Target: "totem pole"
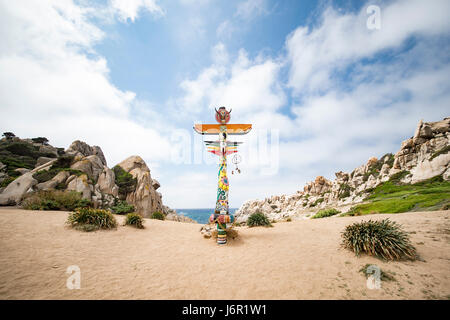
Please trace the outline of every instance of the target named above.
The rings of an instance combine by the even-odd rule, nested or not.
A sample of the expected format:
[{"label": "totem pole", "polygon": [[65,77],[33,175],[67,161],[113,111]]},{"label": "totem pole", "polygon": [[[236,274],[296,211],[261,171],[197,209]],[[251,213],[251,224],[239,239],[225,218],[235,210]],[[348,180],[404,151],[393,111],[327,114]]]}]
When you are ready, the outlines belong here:
[{"label": "totem pole", "polygon": [[227,111],[224,107],[220,107],[219,110],[215,109],[216,113],[215,115],[216,121],[220,124],[194,124],[194,130],[198,133],[204,135],[219,135],[218,141],[205,141],[208,150],[207,151],[219,156],[219,161],[218,184],[215,212],[210,216],[210,221],[216,223],[218,233],[217,244],[227,244],[226,230],[234,220],[234,216],[229,214],[228,198],[229,186],[227,175],[227,155],[232,154],[237,152],[237,146],[243,142],[235,142],[226,140],[228,135],[243,135],[248,133],[252,128],[252,124],[229,124],[231,110]]}]

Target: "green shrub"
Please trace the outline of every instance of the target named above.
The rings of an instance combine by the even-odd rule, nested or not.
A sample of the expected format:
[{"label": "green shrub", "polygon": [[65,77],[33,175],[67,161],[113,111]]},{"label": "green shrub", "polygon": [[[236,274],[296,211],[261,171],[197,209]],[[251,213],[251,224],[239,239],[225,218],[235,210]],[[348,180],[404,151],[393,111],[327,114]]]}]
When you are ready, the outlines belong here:
[{"label": "green shrub", "polygon": [[410,241],[407,233],[400,229],[399,225],[388,219],[378,221],[374,221],[370,220],[365,222],[355,223],[347,226],[342,234],[343,241],[342,243],[343,247],[351,250],[358,256],[363,253],[383,259],[388,260],[395,260],[408,259],[413,260],[417,258],[416,250]]},{"label": "green shrub", "polygon": [[53,167],[53,166],[48,170],[41,170],[33,174],[33,178],[37,180],[39,184],[40,183],[45,182],[50,180],[54,177],[60,172],[63,171],[68,171],[70,175],[74,175],[79,176],[85,173],[81,172],[83,171],[67,168]]},{"label": "green shrub", "polygon": [[111,210],[116,214],[125,214],[130,213],[135,211],[135,207],[133,205],[129,204],[125,201],[119,201],[116,206],[111,207]]},{"label": "green shrub", "polygon": [[315,207],[316,206],[324,201],[324,198],[322,197],[320,198],[319,198],[311,204],[311,207]]},{"label": "green shrub", "polygon": [[160,212],[157,211],[153,213],[151,217],[151,219],[165,220],[165,218],[164,214],[163,214]]},{"label": "green shrub", "polygon": [[36,157],[37,153],[38,153],[36,149],[32,144],[25,142],[14,142],[9,144],[9,145],[5,147],[6,150],[16,155],[34,157],[32,158]]},{"label": "green shrub", "polygon": [[[389,166],[390,167],[392,168],[395,158],[393,154],[392,153],[388,153],[386,154],[380,158],[380,160],[384,160],[387,157],[389,157],[387,161],[386,162]],[[381,167],[380,168],[381,170]]]},{"label": "green shrub", "polygon": [[15,177],[8,177],[4,179],[0,184],[0,188],[7,187],[10,183],[16,179]]},{"label": "green shrub", "polygon": [[124,169],[117,165],[113,168],[113,169],[115,176],[115,182],[116,184],[119,188],[119,194],[124,197],[129,193],[135,191],[137,183],[137,179],[133,177],[130,173],[126,172]]},{"label": "green shrub", "polygon": [[271,224],[268,218],[263,213],[259,212],[256,212],[249,216],[249,217],[247,221],[247,226],[251,227],[260,226],[271,226]]},{"label": "green shrub", "polygon": [[11,139],[15,137],[16,137],[14,133],[10,132],[5,132],[1,135],[3,136],[7,139]]},{"label": "green shrub", "polygon": [[450,152],[450,145],[448,145],[446,146],[441,149],[437,151],[432,154],[429,160],[431,161],[432,160],[438,156],[442,154],[446,154],[446,153]]},{"label": "green shrub", "polygon": [[354,188],[350,187],[348,184],[344,183],[340,186],[338,193],[338,197],[339,199],[343,199],[349,197],[352,190],[354,190]]},{"label": "green shrub", "polygon": [[135,213],[128,213],[126,216],[125,225],[130,225],[140,229],[143,229],[144,227],[143,223],[143,219],[139,214]]},{"label": "green shrub", "polygon": [[36,138],[32,138],[31,140],[36,143],[43,144],[48,144],[49,140],[47,138],[43,137],[38,137]]},{"label": "green shrub", "polygon": [[62,155],[57,158],[57,160],[52,164],[52,168],[70,168],[71,165],[74,160],[74,156],[66,155]]},{"label": "green shrub", "polygon": [[406,170],[405,170],[398,172],[392,175],[389,179],[389,181],[395,184],[399,184],[403,178],[409,174],[410,174],[410,172]]},{"label": "green shrub", "polygon": [[382,167],[384,163],[384,157],[388,155],[389,154],[386,154],[378,160],[370,165],[367,172],[363,174],[363,180],[365,183],[372,174],[376,178],[379,174]]},{"label": "green shrub", "polygon": [[49,190],[44,191],[39,191],[32,194],[26,197],[23,202],[22,205],[24,209],[35,210],[65,210],[72,211],[77,208],[82,207],[82,208],[91,206],[92,202],[87,199],[83,199],[81,193],[73,191]]},{"label": "green shrub", "polygon": [[79,229],[86,228],[86,225],[91,225],[88,227],[92,232],[92,228],[105,229],[112,229],[117,227],[117,222],[113,215],[110,211],[101,209],[85,208],[78,208],[71,214],[70,214],[66,222],[73,227]]},{"label": "green shrub", "polygon": [[41,170],[33,174],[33,178],[37,180],[39,182],[37,183],[41,183],[51,180],[58,172],[55,170]]},{"label": "green shrub", "polygon": [[20,173],[14,171],[16,170],[14,169],[21,168],[33,169],[36,162],[37,161],[30,157],[23,157],[21,156],[15,157],[12,155],[3,155],[1,156],[0,157],[0,162],[1,162],[7,166],[7,172],[9,176],[16,174],[20,175]]},{"label": "green shrub", "polygon": [[311,217],[312,219],[328,217],[335,215],[340,213],[341,212],[336,209],[332,208],[328,209],[323,209],[318,211],[315,215]]}]

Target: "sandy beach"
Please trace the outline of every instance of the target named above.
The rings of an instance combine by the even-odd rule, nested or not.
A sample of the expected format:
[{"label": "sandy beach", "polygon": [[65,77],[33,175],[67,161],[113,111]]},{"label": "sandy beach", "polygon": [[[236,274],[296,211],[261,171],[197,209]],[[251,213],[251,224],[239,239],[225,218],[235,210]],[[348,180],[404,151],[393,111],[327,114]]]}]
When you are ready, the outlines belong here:
[{"label": "sandy beach", "polygon": [[[450,211],[422,212],[356,217],[339,217],[276,223],[273,228],[238,228],[240,238],[220,247],[211,239],[203,239],[199,231],[201,225],[145,219],[145,230],[119,226],[117,230],[86,233],[70,229],[65,224],[68,213],[57,211],[32,211],[2,207],[0,213],[0,299],[450,299]],[[369,256],[356,257],[353,253],[341,248],[340,234],[347,224],[362,220],[387,218],[401,223],[406,231],[411,232],[412,241],[424,261],[385,262]],[[365,277],[359,270],[367,263],[374,264],[393,274],[395,281],[383,281],[381,289],[368,290]],[[68,290],[66,268],[76,264],[81,269],[81,289]],[[122,225],[123,216],[115,216]]]}]

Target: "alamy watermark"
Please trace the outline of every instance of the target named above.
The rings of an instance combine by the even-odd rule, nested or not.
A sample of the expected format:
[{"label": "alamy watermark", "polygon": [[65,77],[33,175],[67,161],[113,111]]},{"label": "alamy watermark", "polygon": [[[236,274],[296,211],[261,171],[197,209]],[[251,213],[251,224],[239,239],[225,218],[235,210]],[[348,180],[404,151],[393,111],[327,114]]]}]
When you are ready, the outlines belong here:
[{"label": "alamy watermark", "polygon": [[366,10],[366,12],[369,16],[367,20],[366,25],[369,30],[380,30],[381,28],[381,10],[379,6],[375,5],[369,5]]},{"label": "alamy watermark", "polygon": [[[227,142],[243,142],[237,145],[238,154],[240,155],[239,162],[254,168],[258,168],[263,175],[273,175],[277,174],[279,169],[280,135],[278,129],[254,129],[247,135],[228,135]],[[170,161],[174,164],[182,164],[186,165],[195,164],[203,164],[212,165],[218,163],[219,157],[208,152],[204,142],[208,141],[217,142],[217,135],[199,135],[184,129],[179,129],[172,132],[170,139],[171,143],[171,148]],[[230,153],[227,157],[230,166],[233,162],[233,158],[237,153]]]},{"label": "alamy watermark", "polygon": [[371,290],[376,289],[380,289],[381,287],[381,269],[376,265],[369,265],[365,271],[367,276],[366,284],[367,288]]},{"label": "alamy watermark", "polygon": [[78,265],[70,265],[66,270],[66,274],[70,274],[66,281],[66,287],[70,290],[76,289],[80,289],[81,287],[81,271]]}]

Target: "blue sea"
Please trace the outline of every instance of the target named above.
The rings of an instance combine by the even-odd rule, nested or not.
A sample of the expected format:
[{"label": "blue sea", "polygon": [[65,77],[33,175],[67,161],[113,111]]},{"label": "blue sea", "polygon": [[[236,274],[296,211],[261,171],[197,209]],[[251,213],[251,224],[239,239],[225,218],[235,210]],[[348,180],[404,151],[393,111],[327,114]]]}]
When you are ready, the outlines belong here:
[{"label": "blue sea", "polygon": [[[208,223],[208,220],[211,214],[214,213],[214,209],[175,209],[177,213],[188,217],[196,221],[201,224],[205,224]],[[234,214],[235,212],[238,208],[230,208],[229,211],[230,214]]]}]

